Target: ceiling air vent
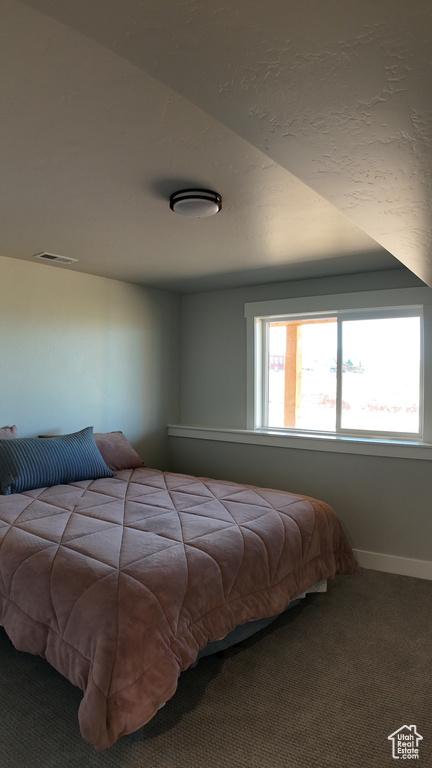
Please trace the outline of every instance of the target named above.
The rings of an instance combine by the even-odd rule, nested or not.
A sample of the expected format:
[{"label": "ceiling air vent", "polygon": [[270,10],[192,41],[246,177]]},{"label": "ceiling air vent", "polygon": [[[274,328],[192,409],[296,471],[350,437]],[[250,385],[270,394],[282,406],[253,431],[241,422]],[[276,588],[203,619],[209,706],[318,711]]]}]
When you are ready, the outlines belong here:
[{"label": "ceiling air vent", "polygon": [[78,259],[71,258],[45,252],[40,253],[36,254],[35,253],[34,258],[54,263],[66,264],[70,264],[78,261]]}]

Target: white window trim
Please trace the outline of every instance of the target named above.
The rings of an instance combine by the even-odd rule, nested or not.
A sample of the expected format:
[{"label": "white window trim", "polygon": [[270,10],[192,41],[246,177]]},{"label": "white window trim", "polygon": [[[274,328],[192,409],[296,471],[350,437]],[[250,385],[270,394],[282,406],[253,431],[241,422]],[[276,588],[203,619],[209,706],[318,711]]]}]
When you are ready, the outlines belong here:
[{"label": "white window trim", "polygon": [[217,428],[209,426],[172,424],[168,426],[168,437],[209,441],[221,443],[234,443],[281,448],[281,449],[310,450],[321,452],[385,457],[390,458],[422,460],[432,460],[432,444],[416,442],[379,440],[308,434],[299,434],[294,436],[288,432],[280,434],[270,430],[249,430],[222,428]]},{"label": "white window trim", "polygon": [[[245,304],[245,315],[247,326],[247,404],[246,423],[248,431],[258,433],[274,431],[262,426],[261,416],[262,392],[262,366],[260,336],[261,319],[314,313],[326,313],[362,310],[377,310],[381,312],[387,308],[423,307],[423,337],[425,341],[422,351],[423,365],[423,436],[419,443],[427,445],[432,444],[432,291],[428,288],[411,288],[319,296],[310,296],[298,298],[249,303]],[[315,443],[317,435],[287,429],[276,432],[283,438],[306,439],[306,446],[309,436]],[[320,439],[333,443],[335,439],[344,439],[337,435],[320,435]],[[402,439],[398,436],[394,438],[385,439],[386,444],[399,443]],[[370,441],[376,441],[377,435],[370,437]],[[367,443],[369,435],[363,438]]]},{"label": "white window trim", "polygon": [[[262,380],[262,395],[257,403],[255,429],[265,429],[299,434],[312,432],[313,429],[286,428],[268,424],[268,371],[266,362],[268,357],[269,335],[269,327],[272,322],[294,320],[303,321],[333,318],[337,323],[338,347],[337,356],[338,360],[337,369],[338,384],[337,389],[337,395],[336,430],[317,430],[319,434],[353,437],[418,441],[423,439],[423,305],[405,306],[398,307],[375,308],[334,310],[330,312],[315,312],[284,316],[275,316],[256,318],[257,351],[260,350],[260,362],[255,368],[256,381],[257,389]],[[419,425],[419,430],[414,433],[404,433],[400,431],[390,432],[386,434],[381,431],[342,428],[340,421],[341,414],[340,407],[342,394],[341,367],[342,341],[341,337],[342,327],[338,320],[382,319],[416,317],[421,320],[421,339]]]}]

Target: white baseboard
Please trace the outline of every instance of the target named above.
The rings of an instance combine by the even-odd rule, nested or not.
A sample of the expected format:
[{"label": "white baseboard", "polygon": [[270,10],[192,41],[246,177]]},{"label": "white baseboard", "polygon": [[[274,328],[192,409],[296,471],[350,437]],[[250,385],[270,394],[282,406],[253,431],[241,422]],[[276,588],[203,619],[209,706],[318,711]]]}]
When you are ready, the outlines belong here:
[{"label": "white baseboard", "polygon": [[364,568],[402,575],[411,576],[424,579],[432,580],[432,561],[426,561],[360,550],[354,550],[355,556],[360,566]]}]

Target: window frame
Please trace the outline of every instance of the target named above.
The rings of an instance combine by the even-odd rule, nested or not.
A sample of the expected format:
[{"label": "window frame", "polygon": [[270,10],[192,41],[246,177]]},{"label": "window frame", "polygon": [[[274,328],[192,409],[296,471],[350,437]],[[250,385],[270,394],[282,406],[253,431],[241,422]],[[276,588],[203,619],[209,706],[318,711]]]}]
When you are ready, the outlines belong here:
[{"label": "window frame", "polygon": [[[417,443],[432,442],[432,354],[425,340],[432,339],[432,291],[428,288],[412,288],[321,296],[313,296],[249,303],[245,304],[245,315],[247,323],[247,412],[246,417],[247,429],[260,432],[302,437],[317,436],[333,440],[340,438],[358,438],[364,440],[385,440],[391,442],[413,442]],[[342,320],[395,317],[420,316],[420,384],[419,433],[386,432],[341,428],[338,421],[336,431],[309,430],[287,427],[281,428],[267,426],[265,422],[266,394],[266,342],[264,334],[269,322],[276,322],[295,319],[302,320],[334,317]],[[338,322],[338,334],[342,325]],[[341,365],[338,376],[341,377]]]}]

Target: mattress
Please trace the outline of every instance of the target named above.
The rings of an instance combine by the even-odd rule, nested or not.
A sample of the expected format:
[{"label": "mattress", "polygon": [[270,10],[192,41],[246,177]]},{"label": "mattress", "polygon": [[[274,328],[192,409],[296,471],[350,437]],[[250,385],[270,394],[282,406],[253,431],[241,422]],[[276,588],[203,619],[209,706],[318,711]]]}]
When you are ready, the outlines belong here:
[{"label": "mattress", "polygon": [[84,481],[0,497],[0,621],[17,649],[41,655],[84,693],[78,714],[82,736],[101,750],[111,745],[121,736],[140,729],[175,692],[179,675],[190,666],[207,644],[224,637],[240,625],[281,613],[291,601],[318,582],[340,573],[353,574],[358,568],[346,536],[334,511],[322,501],[284,492],[143,468],[119,471],[115,477]]}]

